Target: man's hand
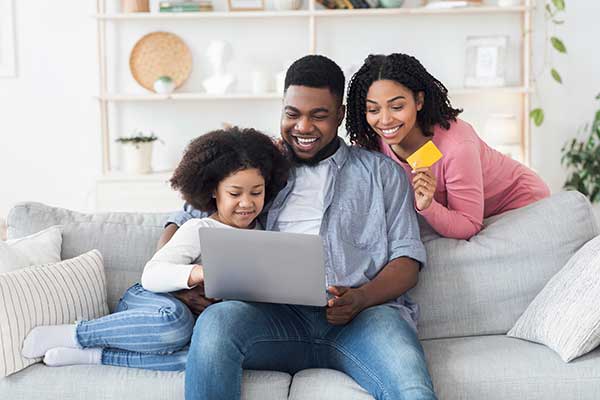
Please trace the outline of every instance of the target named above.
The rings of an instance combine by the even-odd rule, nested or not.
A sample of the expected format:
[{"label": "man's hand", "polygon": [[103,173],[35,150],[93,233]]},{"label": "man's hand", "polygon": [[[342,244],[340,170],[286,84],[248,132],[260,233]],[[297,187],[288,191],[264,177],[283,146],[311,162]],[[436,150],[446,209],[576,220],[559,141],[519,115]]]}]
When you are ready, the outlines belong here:
[{"label": "man's hand", "polygon": [[210,305],[220,300],[205,298],[204,285],[205,284],[201,283],[195,287],[191,289],[185,289],[174,292],[171,293],[178,299],[188,306],[188,307],[194,314],[198,315],[201,313]]},{"label": "man's hand", "polygon": [[336,296],[328,301],[328,307],[326,311],[326,318],[329,323],[335,325],[343,325],[349,322],[360,312],[367,307],[367,299],[365,293],[359,288],[352,288],[336,286],[330,286],[327,291]]}]

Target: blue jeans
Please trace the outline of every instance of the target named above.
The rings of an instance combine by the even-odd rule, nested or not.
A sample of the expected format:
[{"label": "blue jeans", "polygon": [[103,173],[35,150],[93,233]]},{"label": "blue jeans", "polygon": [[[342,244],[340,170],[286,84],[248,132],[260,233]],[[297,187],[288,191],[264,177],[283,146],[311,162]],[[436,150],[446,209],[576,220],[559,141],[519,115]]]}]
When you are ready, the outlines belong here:
[{"label": "blue jeans", "polygon": [[345,326],[333,326],[326,321],[324,308],[235,301],[227,301],[209,306],[197,319],[189,351],[185,382],[185,399],[233,400],[241,397],[242,369],[277,370],[293,374],[300,370],[308,368],[330,368],[344,372],[379,400],[422,399],[436,399],[423,350],[415,332],[393,306],[381,305],[364,310]]},{"label": "blue jeans", "polygon": [[78,322],[76,329],[78,343],[85,348],[102,348],[102,364],[167,371],[180,371],[186,368],[187,350],[195,322],[195,317],[186,305],[169,293],[154,293],[146,290],[138,283],[128,289],[120,301],[115,313],[94,320]]}]

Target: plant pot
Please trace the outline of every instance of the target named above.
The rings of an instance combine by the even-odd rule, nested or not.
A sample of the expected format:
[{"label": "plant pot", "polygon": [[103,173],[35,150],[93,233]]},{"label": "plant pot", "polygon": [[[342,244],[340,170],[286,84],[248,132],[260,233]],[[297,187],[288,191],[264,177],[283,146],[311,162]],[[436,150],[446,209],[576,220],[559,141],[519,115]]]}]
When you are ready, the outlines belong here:
[{"label": "plant pot", "polygon": [[151,162],[152,158],[153,142],[144,142],[135,144],[133,143],[123,144],[123,170],[128,173],[141,174],[147,174],[152,172]]}]

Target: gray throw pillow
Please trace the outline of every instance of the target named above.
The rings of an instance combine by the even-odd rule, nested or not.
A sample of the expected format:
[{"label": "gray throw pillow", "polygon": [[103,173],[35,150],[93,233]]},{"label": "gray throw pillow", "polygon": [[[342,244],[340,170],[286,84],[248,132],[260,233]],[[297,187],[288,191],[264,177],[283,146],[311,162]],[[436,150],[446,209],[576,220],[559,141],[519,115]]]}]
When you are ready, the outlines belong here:
[{"label": "gray throw pillow", "polygon": [[535,298],[507,335],[513,337],[543,344],[557,352],[564,362],[568,362],[589,352],[600,345],[600,235],[585,244],[580,250],[575,253],[561,270],[553,276],[542,290]]}]

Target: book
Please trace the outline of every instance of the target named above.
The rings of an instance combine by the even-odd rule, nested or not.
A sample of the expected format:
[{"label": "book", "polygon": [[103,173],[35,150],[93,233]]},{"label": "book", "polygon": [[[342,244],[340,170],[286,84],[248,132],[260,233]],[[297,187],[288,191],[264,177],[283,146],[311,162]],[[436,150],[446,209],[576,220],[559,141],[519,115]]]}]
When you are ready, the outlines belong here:
[{"label": "book", "polygon": [[335,0],[316,0],[319,4],[323,5],[325,8],[330,9],[335,9],[337,8]]}]

